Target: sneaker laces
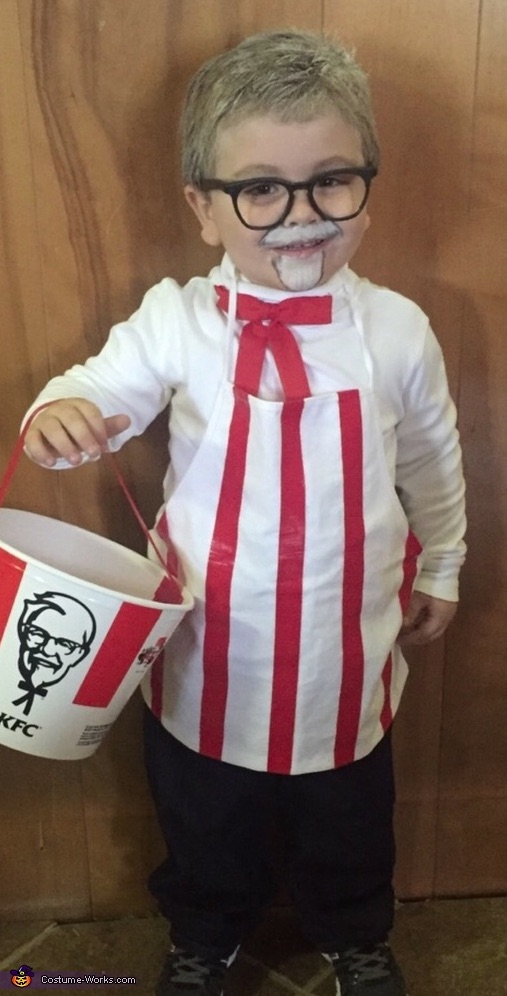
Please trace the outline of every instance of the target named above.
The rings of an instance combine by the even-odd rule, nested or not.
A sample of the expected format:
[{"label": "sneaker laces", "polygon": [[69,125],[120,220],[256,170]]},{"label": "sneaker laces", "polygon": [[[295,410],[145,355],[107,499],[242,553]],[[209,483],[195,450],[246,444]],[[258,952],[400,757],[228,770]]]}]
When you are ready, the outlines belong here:
[{"label": "sneaker laces", "polygon": [[353,979],[354,983],[369,983],[380,982],[391,977],[392,969],[392,958],[391,951],[388,945],[383,942],[371,948],[367,949],[351,948],[335,954],[331,954],[327,956],[332,963],[339,977],[342,972]]},{"label": "sneaker laces", "polygon": [[213,961],[182,949],[175,948],[170,956],[170,983],[188,988],[189,994],[194,990],[201,991],[204,983],[213,980],[221,981],[228,966],[228,959]]}]

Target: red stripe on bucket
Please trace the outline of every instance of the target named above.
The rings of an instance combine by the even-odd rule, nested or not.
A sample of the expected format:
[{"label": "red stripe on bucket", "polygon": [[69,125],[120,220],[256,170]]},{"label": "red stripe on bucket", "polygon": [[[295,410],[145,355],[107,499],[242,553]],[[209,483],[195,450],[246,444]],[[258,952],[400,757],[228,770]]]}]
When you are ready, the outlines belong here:
[{"label": "red stripe on bucket", "polygon": [[0,552],[1,573],[0,574],[0,639],[2,638],[11,612],[12,606],[15,600],[27,563],[4,550]]},{"label": "red stripe on bucket", "polygon": [[120,609],[74,699],[73,704],[99,708],[104,708],[108,706],[145,643],[146,639],[163,611],[143,606],[123,604]]}]

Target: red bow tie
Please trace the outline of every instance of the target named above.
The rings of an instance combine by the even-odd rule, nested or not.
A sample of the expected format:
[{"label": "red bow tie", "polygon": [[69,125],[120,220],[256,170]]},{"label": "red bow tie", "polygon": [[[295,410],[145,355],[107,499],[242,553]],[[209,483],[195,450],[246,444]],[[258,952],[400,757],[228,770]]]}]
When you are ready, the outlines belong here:
[{"label": "red bow tie", "polygon": [[[235,374],[236,386],[255,396],[258,392],[266,349],[270,349],[276,364],[286,400],[310,396],[311,391],[298,344],[288,325],[311,325],[330,324],[332,320],[332,295],[317,297],[290,297],[278,302],[266,302],[250,295],[240,294],[237,297],[236,318],[247,323],[242,329]],[[229,292],[224,286],[216,286],[218,307],[227,314],[229,303]]]}]

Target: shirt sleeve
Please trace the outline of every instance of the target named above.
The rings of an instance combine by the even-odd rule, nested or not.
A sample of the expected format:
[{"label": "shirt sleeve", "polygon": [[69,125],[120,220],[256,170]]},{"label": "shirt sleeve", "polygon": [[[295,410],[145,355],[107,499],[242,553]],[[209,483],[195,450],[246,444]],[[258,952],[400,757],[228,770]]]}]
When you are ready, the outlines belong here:
[{"label": "shirt sleeve", "polygon": [[[174,281],[167,278],[147,292],[139,309],[126,321],[113,326],[106,343],[99,354],[90,358],[83,364],[75,365],[63,374],[52,379],[39,395],[25,416],[23,425],[34,411],[53,401],[74,397],[85,398],[97,405],[104,417],[119,414],[127,414],[131,421],[129,428],[110,441],[111,448],[117,450],[130,438],[141,434],[170,401],[172,390],[182,379],[183,345],[178,333],[178,312],[181,308],[180,289]],[[68,466],[65,461],[57,461],[56,467]]]},{"label": "shirt sleeve", "polygon": [[423,547],[420,572],[416,584],[417,589],[432,596],[453,601],[458,599],[458,575],[466,553],[464,538],[466,525],[464,497],[465,493],[459,437],[456,424],[456,409],[450,396],[442,352],[434,334],[428,325],[421,356],[412,368],[403,393],[403,415],[397,427],[396,488],[410,525]]}]

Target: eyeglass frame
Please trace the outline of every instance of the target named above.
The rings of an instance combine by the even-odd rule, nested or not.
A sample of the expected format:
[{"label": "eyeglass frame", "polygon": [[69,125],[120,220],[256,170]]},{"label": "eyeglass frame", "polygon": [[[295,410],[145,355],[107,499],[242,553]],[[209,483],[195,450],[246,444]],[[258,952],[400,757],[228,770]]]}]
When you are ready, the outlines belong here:
[{"label": "eyeglass frame", "polygon": [[[236,215],[242,224],[250,230],[270,231],[282,224],[292,211],[296,190],[305,190],[310,204],[322,219],[340,222],[350,220],[358,216],[365,206],[369,196],[371,184],[378,173],[378,169],[371,165],[360,166],[340,167],[332,170],[328,170],[315,175],[308,181],[292,182],[284,180],[279,177],[267,176],[253,177],[231,182],[213,178],[202,180],[198,185],[199,189],[204,192],[218,190],[226,193],[231,197]],[[328,177],[335,176],[339,174],[360,176],[365,181],[365,193],[362,201],[358,209],[349,215],[337,217],[326,213],[318,206],[313,195],[313,190],[317,183]],[[288,201],[286,207],[276,222],[269,225],[251,225],[244,221],[238,206],[238,199],[243,189],[248,186],[263,183],[275,183],[285,188],[288,194]]]}]

